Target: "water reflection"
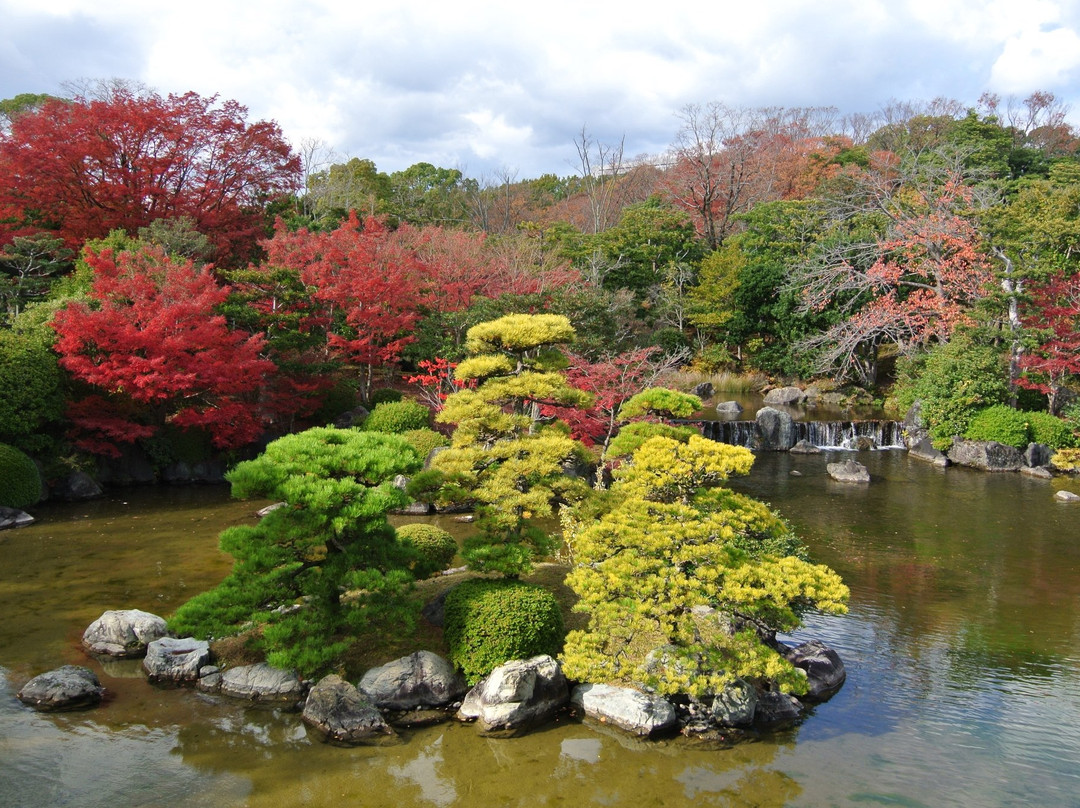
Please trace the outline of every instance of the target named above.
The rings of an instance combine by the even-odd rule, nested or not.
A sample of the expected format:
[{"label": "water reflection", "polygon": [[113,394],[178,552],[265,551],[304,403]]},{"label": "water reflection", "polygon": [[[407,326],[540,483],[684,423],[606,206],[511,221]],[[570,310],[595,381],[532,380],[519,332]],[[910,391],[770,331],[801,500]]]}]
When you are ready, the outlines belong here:
[{"label": "water reflection", "polygon": [[[35,527],[0,535],[0,605],[6,617],[0,625],[0,806],[177,806],[452,806],[591,804],[616,806],[747,805],[1080,806],[1080,651],[1080,556],[1073,509],[1052,503],[1052,489],[1077,481],[1038,481],[928,466],[893,451],[859,455],[875,479],[869,486],[841,486],[828,480],[823,466],[836,456],[761,455],[751,476],[735,486],[773,503],[807,539],[816,558],[840,570],[852,588],[851,613],[843,617],[812,618],[798,639],[817,635],[841,651],[849,672],[847,686],[798,730],[724,750],[642,742],[600,727],[564,723],[524,739],[484,740],[471,727],[451,724],[406,732],[399,746],[341,749],[309,736],[296,713],[251,709],[193,692],[151,688],[131,665],[103,666],[78,651],[79,634],[105,608],[135,607],[164,612],[221,579],[231,563],[216,550],[217,533],[227,524],[251,518],[251,504],[228,502],[226,490],[134,492],[122,499],[53,509]],[[12,695],[31,675],[66,662],[91,665],[108,690],[106,705],[87,713],[40,715],[24,708]]]}]

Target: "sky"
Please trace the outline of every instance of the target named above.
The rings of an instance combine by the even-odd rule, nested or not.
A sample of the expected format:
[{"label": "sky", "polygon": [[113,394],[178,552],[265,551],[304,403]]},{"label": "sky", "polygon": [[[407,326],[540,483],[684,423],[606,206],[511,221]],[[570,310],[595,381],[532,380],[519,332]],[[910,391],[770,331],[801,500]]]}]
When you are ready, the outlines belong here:
[{"label": "sky", "polygon": [[1069,122],[1080,123],[1080,0],[668,0],[653,4],[581,0],[534,3],[395,0],[391,2],[189,0],[180,4],[140,0],[0,0],[0,100],[25,92],[64,94],[64,83],[116,78],[138,81],[163,94],[192,91],[238,101],[249,109],[249,120],[275,120],[295,147],[316,142],[340,161],[353,157],[372,159],[380,171],[393,172],[424,161],[480,179],[507,172],[518,179],[578,173],[576,141],[583,129],[599,144],[623,144],[625,156],[662,154],[674,140],[686,105],[719,102],[732,107],[834,107],[841,113],[873,113],[892,101],[924,101],[947,96],[972,107],[986,90],[1018,102],[1035,90],[1051,91],[1071,108]]}]

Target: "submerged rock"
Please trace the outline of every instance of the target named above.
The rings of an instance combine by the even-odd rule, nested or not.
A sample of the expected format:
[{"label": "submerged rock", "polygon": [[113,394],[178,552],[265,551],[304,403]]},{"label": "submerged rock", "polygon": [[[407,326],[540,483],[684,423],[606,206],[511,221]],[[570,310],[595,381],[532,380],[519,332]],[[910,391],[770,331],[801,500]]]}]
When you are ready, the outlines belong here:
[{"label": "submerged rock", "polygon": [[823,451],[817,446],[805,439],[801,439],[788,451],[793,454],[819,454]]},{"label": "submerged rock", "polygon": [[1055,494],[1055,499],[1060,502],[1068,502],[1066,503],[1080,502],[1080,496],[1070,491],[1064,490],[1058,490]]},{"label": "submerged rock", "polygon": [[839,482],[852,483],[866,483],[870,482],[870,476],[866,467],[862,464],[850,459],[841,462],[827,464],[827,470],[830,477]]},{"label": "submerged rock", "polygon": [[230,668],[221,673],[217,689],[220,693],[229,697],[259,702],[278,702],[295,703],[301,700],[305,694],[306,686],[302,679],[295,672],[275,668],[265,663]]},{"label": "submerged rock", "polygon": [[909,457],[925,461],[941,467],[948,466],[950,461],[944,453],[933,447],[931,439],[927,436],[922,438],[914,443],[908,442],[909,450]]},{"label": "submerged rock", "polygon": [[4,506],[0,506],[0,529],[16,528],[28,526],[35,521],[34,517],[29,514],[17,509]]},{"label": "submerged rock", "polygon": [[734,414],[738,414],[743,412],[744,408],[739,402],[733,400],[717,403],[714,408],[717,413]]},{"label": "submerged rock", "polygon": [[789,413],[770,407],[764,407],[758,411],[755,419],[760,437],[760,448],[769,451],[788,451],[795,445],[797,437],[793,419]]},{"label": "submerged rock", "polygon": [[468,687],[462,675],[456,671],[448,661],[430,651],[420,651],[367,671],[357,686],[381,709],[410,710],[420,707],[442,707],[458,701],[466,694]]},{"label": "submerged rock", "polygon": [[96,675],[86,667],[68,665],[39,675],[29,680],[17,694],[19,700],[39,711],[59,711],[81,709],[95,706],[101,701],[104,691]]},{"label": "submerged rock", "polygon": [[636,690],[604,684],[585,684],[576,687],[571,696],[571,702],[583,710],[586,715],[600,722],[610,724],[639,737],[649,737],[676,730],[677,724],[677,714],[672,704],[662,697],[646,694]]},{"label": "submerged rock", "polygon": [[194,682],[199,678],[200,670],[209,661],[210,655],[208,642],[191,638],[180,639],[164,637],[148,643],[143,668],[151,682],[160,683],[178,683]]},{"label": "submerged rock", "polygon": [[962,439],[955,439],[947,454],[949,460],[955,464],[975,468],[986,471],[1017,471],[1024,465],[1022,453],[1017,448],[994,441],[978,441]]},{"label": "submerged rock", "polygon": [[766,691],[759,694],[755,714],[755,724],[764,728],[773,729],[796,722],[801,718],[803,709],[801,702],[792,695],[775,691]]},{"label": "submerged rock", "polygon": [[805,392],[800,388],[792,386],[772,389],[764,396],[764,404],[792,405],[800,403],[807,397]]},{"label": "submerged rock", "polygon": [[82,637],[82,644],[90,653],[121,658],[136,658],[145,656],[148,644],[170,634],[165,620],[157,615],[137,609],[130,610],[108,610],[88,626]]},{"label": "submerged rock", "polygon": [[366,695],[337,675],[331,674],[319,681],[309,692],[302,713],[303,722],[317,731],[328,741],[349,745],[368,744],[382,745],[398,741],[396,734]]},{"label": "submerged rock", "polygon": [[784,652],[784,656],[796,667],[807,673],[808,689],[803,699],[817,702],[826,701],[840,689],[847,677],[844,665],[838,654],[822,642],[815,639],[801,644]]},{"label": "submerged rock", "polygon": [[537,724],[551,719],[558,711],[566,706],[569,700],[568,684],[558,662],[547,655],[540,655],[527,660],[513,660],[498,667],[468,693],[458,713],[461,720],[476,720],[482,733],[486,735],[507,736],[519,734]]}]

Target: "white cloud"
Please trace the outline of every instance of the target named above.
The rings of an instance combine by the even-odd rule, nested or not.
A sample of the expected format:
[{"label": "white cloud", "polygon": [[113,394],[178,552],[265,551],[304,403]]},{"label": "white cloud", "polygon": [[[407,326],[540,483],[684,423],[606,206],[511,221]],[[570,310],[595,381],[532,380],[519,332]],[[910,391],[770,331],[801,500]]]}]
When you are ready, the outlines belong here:
[{"label": "white cloud", "polygon": [[745,4],[671,0],[638,13],[624,3],[551,0],[542,6],[481,1],[365,4],[327,0],[302,3],[274,0],[256,6],[237,0],[191,0],[183,4],[148,4],[131,0],[0,0],[0,99],[21,92],[58,91],[61,80],[118,76],[140,80],[164,92],[196,91],[241,101],[254,119],[275,118],[290,138],[320,137],[342,154],[373,159],[382,170],[398,170],[420,160],[479,172],[498,165],[518,169],[521,177],[570,171],[574,137],[583,125],[607,143],[625,136],[627,154],[660,151],[670,143],[678,124],[674,114],[687,103],[719,100],[733,105],[836,106],[843,112],[870,112],[891,99],[922,100],[947,95],[972,104],[985,89],[1020,95],[1043,88],[1074,104],[1080,100],[1080,4],[1067,0],[825,0],[766,0]]}]

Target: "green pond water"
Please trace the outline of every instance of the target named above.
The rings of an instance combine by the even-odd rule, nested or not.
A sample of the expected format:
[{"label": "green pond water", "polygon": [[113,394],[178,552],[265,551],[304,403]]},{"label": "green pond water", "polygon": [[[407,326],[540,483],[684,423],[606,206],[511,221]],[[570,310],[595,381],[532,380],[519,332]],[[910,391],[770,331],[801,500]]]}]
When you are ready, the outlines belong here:
[{"label": "green pond water", "polygon": [[[897,451],[859,454],[874,478],[868,487],[829,481],[824,465],[839,456],[760,455],[750,476],[732,486],[768,501],[794,524],[819,560],[837,569],[853,589],[849,615],[813,618],[792,640],[820,637],[837,649],[848,667],[847,685],[797,728],[727,749],[702,749],[676,740],[646,744],[593,725],[564,722],[520,739],[484,740],[469,726],[449,724],[404,733],[402,744],[380,748],[338,748],[309,736],[296,714],[242,707],[185,690],[162,690],[146,684],[135,661],[103,667],[79,650],[80,633],[106,608],[140,608],[164,615],[226,574],[231,562],[215,548],[221,528],[251,518],[252,504],[230,502],[225,488],[129,490],[92,503],[43,506],[33,527],[0,533],[0,806],[109,806],[527,806],[1080,806],[1080,506],[1054,503],[1054,489],[1080,490],[1080,479],[1044,481],[924,465]],[[108,690],[107,702],[93,711],[46,715],[24,708],[13,695],[29,677],[65,663],[88,664]]]}]

